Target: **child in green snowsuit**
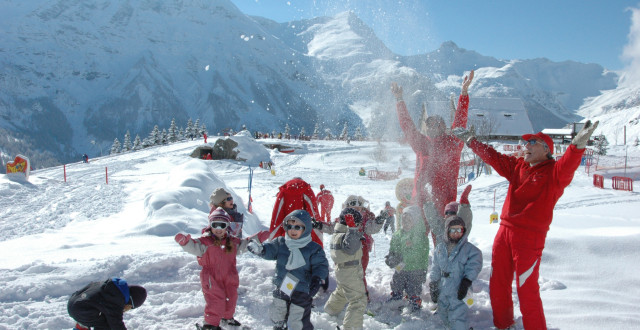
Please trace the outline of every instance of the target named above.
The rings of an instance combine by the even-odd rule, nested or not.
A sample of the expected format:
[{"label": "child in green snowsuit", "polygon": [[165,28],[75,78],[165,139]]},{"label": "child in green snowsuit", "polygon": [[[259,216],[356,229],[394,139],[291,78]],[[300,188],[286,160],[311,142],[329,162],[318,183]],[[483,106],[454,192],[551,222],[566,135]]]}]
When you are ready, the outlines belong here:
[{"label": "child in green snowsuit", "polygon": [[395,269],[391,283],[391,297],[388,301],[401,300],[406,292],[410,302],[409,307],[411,311],[416,311],[420,309],[422,301],[420,296],[422,293],[422,286],[426,279],[428,266],[429,244],[427,233],[419,208],[415,206],[409,206],[404,209],[402,215],[402,229],[395,232],[392,237],[389,252],[385,259],[388,266]]}]

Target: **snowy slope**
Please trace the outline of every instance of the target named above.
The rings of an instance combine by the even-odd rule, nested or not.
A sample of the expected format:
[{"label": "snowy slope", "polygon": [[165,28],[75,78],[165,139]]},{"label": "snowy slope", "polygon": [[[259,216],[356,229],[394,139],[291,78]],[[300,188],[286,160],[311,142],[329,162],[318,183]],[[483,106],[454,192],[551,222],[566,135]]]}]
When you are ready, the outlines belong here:
[{"label": "snowy slope", "polygon": [[[408,146],[391,143],[383,144],[390,160],[378,163],[370,156],[377,147],[375,142],[351,142],[321,141],[297,142],[301,149],[289,155],[272,151],[269,156],[275,163],[276,176],[255,167],[252,192],[254,214],[247,213],[249,167],[236,162],[194,160],[187,156],[202,141],[193,141],[91,160],[90,164],[74,163],[67,165],[67,183],[63,178],[63,167],[32,171],[30,183],[13,182],[0,175],[0,277],[4,278],[0,291],[0,329],[69,329],[73,324],[65,310],[69,295],[90,281],[121,275],[131,283],[144,285],[149,291],[147,302],[140,308],[126,314],[125,322],[132,329],[192,329],[195,322],[201,322],[204,305],[198,277],[199,267],[194,257],[182,251],[172,237],[178,231],[197,235],[206,222],[208,196],[215,187],[224,186],[230,190],[247,218],[246,235],[268,225],[278,186],[296,176],[304,178],[316,189],[324,183],[337,199],[332,216],[337,216],[341,202],[350,194],[361,194],[371,202],[372,210],[377,213],[387,200],[396,203],[394,189],[396,181],[374,181],[357,175],[358,168],[396,171],[403,155],[413,164],[414,154]],[[541,267],[541,292],[549,327],[555,329],[634,329],[640,323],[638,273],[640,241],[639,193],[611,190],[609,178],[605,180],[605,189],[594,188],[591,179],[581,166],[557,205]],[[470,199],[474,213],[474,224],[470,240],[483,251],[484,267],[473,288],[476,301],[469,316],[474,329],[490,329],[492,325],[488,291],[492,240],[499,226],[488,222],[496,192],[498,211],[504,200],[507,183],[496,174],[482,176],[473,181]],[[274,263],[245,254],[238,257],[240,284],[236,318],[252,329],[270,329],[268,310]],[[440,319],[429,311],[427,286],[422,293],[426,308],[416,315],[404,315],[386,310],[375,317],[365,316],[365,329],[442,329]],[[392,271],[383,263],[390,237],[380,233],[374,235],[375,245],[367,274],[373,301],[382,301],[388,297]],[[328,294],[320,294],[315,300],[312,320],[317,329],[335,329],[336,321],[322,312]],[[640,154],[635,149],[628,175],[639,177]],[[413,168],[403,168],[403,177],[412,177]],[[625,154],[621,148],[612,148],[611,154]],[[517,322],[522,330],[521,320],[516,305]],[[105,167],[109,174],[109,184],[105,179]]]}]

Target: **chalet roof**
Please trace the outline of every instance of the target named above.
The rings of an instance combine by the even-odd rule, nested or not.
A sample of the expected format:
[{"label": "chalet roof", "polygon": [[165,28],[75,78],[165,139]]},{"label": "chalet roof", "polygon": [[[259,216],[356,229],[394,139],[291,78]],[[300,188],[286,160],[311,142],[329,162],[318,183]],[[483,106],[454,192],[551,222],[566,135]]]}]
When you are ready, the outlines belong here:
[{"label": "chalet roof", "polygon": [[[484,135],[519,136],[525,134],[534,133],[532,126],[521,99],[517,98],[481,98],[471,97],[470,101],[468,121],[468,126],[473,125],[475,126],[477,134]],[[432,115],[437,114],[443,117],[450,127],[452,119],[450,115],[450,101],[431,101],[427,103],[427,114]]]}]

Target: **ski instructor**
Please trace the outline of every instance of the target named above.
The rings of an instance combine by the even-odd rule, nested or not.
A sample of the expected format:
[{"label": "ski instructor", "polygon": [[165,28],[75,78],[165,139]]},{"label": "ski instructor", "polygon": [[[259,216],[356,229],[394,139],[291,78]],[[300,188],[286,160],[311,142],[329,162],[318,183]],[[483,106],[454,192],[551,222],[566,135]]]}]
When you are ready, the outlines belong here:
[{"label": "ski instructor", "polygon": [[[397,102],[396,107],[399,123],[406,138],[416,155],[416,165],[411,204],[419,206],[428,233],[430,229],[430,222],[437,221],[444,222],[443,218],[433,219],[427,219],[424,209],[426,202],[432,202],[436,209],[435,214],[444,214],[444,207],[450,202],[456,200],[457,192],[457,182],[461,151],[464,145],[447,131],[444,120],[441,116],[435,115],[429,116],[424,119],[426,129],[425,134],[421,133],[412,120],[403,99],[403,89],[396,82],[392,82],[391,91]],[[474,72],[472,69],[469,75],[464,77],[459,98],[457,109],[451,109],[455,113],[451,129],[467,127],[469,100],[468,89],[474,77]],[[431,197],[425,187],[428,183],[431,187]],[[432,232],[432,237],[436,246],[436,237]]]},{"label": "ski instructor", "polygon": [[526,141],[524,157],[520,158],[499,153],[487,145],[476,140],[474,129],[456,129],[453,133],[464,142],[484,161],[495,169],[497,173],[507,179],[509,183],[507,195],[502,209],[500,227],[493,241],[490,284],[489,290],[495,328],[506,329],[514,325],[514,311],[512,297],[512,284],[515,270],[516,283],[524,329],[547,329],[539,288],[538,280],[541,257],[549,227],[553,217],[553,210],[558,200],[572,180],[575,172],[579,165],[589,139],[600,122],[587,121],[584,126],[573,139],[568,149],[558,161],[553,159],[554,144],[551,138],[542,132],[522,135],[522,139]]}]

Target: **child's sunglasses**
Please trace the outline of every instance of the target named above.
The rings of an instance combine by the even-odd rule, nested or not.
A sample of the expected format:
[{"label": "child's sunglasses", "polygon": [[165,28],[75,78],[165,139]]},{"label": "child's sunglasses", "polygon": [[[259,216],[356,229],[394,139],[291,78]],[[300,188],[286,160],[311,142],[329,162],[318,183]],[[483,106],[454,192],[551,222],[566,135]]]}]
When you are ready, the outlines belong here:
[{"label": "child's sunglasses", "polygon": [[211,222],[211,228],[214,229],[226,229],[228,227],[228,223],[226,222]]},{"label": "child's sunglasses", "polygon": [[285,225],[286,230],[290,230],[292,229],[300,231],[306,230],[304,226],[296,225],[292,225],[289,224]]}]

